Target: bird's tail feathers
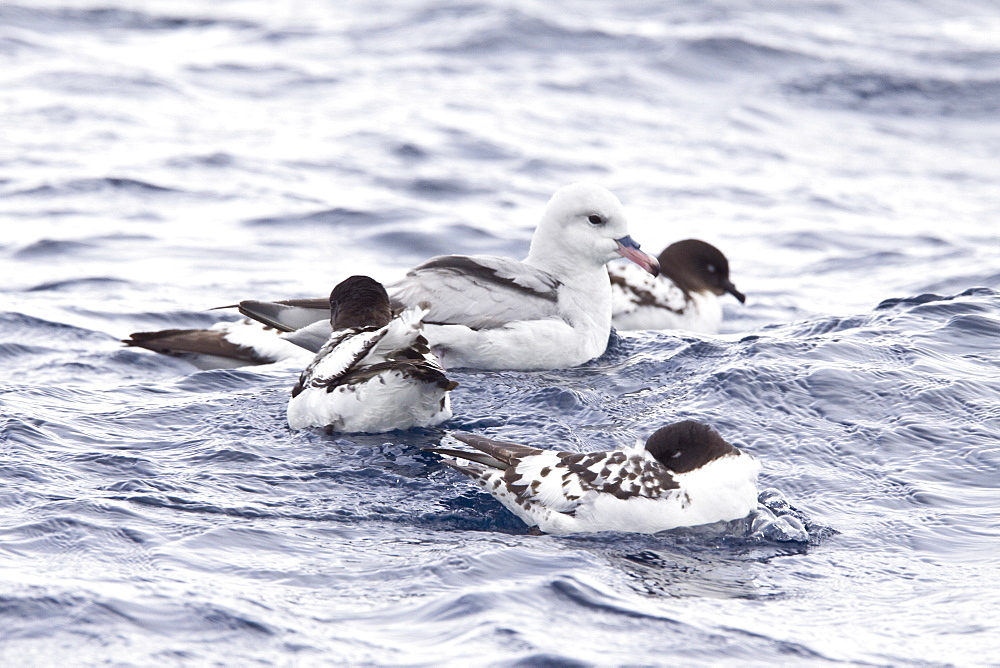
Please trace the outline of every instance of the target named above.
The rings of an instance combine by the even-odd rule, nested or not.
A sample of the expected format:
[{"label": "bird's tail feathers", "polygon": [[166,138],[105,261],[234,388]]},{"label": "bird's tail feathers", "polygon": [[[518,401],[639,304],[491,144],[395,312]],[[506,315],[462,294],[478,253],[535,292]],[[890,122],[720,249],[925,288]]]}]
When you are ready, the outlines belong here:
[{"label": "bird's tail feathers", "polygon": [[[448,448],[425,448],[424,450],[456,459],[477,463],[494,469],[503,470],[507,469],[509,465],[485,453],[468,451]],[[480,472],[474,469],[469,469],[456,462],[445,459],[444,462],[450,466],[470,475],[474,474],[478,475]]]},{"label": "bird's tail feathers", "polygon": [[475,434],[451,432],[452,437],[473,447],[487,454],[497,461],[503,462],[507,465],[513,465],[516,459],[542,454],[545,450],[510,442],[502,441]]}]

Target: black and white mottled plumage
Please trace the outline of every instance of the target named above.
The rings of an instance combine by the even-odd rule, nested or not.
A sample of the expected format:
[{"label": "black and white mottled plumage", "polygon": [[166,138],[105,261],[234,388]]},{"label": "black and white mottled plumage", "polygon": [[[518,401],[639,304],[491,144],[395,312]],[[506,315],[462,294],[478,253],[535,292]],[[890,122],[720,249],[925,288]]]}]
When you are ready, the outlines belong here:
[{"label": "black and white mottled plumage", "polygon": [[706,333],[717,333],[722,320],[722,306],[718,297],[728,293],[744,304],[745,297],[730,280],[728,259],[714,246],[696,238],[673,243],[658,256],[662,274],[657,277],[638,271],[632,265],[616,264],[609,266],[613,299],[613,324],[618,330],[676,329]]},{"label": "black and white mottled plumage", "polygon": [[352,276],[336,286],[329,297],[332,333],[302,374],[291,395],[287,412],[289,426],[294,429],[328,426],[337,431],[374,433],[420,426],[434,426],[452,417],[449,392],[458,384],[448,379],[422,334],[422,318],[427,312],[426,306],[413,306],[394,316],[384,286],[366,276]]},{"label": "black and white mottled plumage", "polygon": [[683,526],[692,526],[742,518],[757,506],[756,480],[761,466],[754,458],[726,442],[717,432],[702,423],[686,421],[662,427],[645,441],[627,449],[586,453],[558,452],[466,434],[452,433],[453,437],[473,447],[476,451],[445,448],[429,449],[446,456],[445,463],[469,476],[524,522],[550,534],[608,531],[651,533]]},{"label": "black and white mottled plumage", "polygon": [[[429,303],[424,333],[446,366],[488,369],[542,369],[574,367],[604,353],[611,328],[611,288],[605,263],[622,255],[654,275],[658,270],[656,260],[640,251],[629,235],[623,206],[613,194],[597,184],[579,183],[561,188],[552,196],[534,233],[527,258],[523,261],[493,256],[440,256],[413,268],[404,279],[388,287],[394,308]],[[287,339],[313,349],[329,334],[326,307],[316,300],[289,302],[243,301],[240,306],[241,313],[287,332]]]}]

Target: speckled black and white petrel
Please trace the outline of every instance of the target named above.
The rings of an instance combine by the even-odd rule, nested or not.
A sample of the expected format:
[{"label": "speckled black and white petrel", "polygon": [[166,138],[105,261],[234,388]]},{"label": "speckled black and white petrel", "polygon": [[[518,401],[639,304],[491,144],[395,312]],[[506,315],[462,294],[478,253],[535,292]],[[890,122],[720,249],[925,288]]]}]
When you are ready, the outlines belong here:
[{"label": "speckled black and white petrel", "polygon": [[309,427],[329,427],[336,431],[372,433],[436,425],[452,417],[449,393],[458,383],[448,379],[422,334],[422,318],[427,312],[426,305],[411,307],[394,316],[384,286],[367,276],[352,276],[336,286],[330,296],[332,334],[302,374],[292,392],[287,411],[288,425],[294,429]]},{"label": "speckled black and white petrel", "polygon": [[726,442],[717,432],[700,422],[686,421],[663,427],[652,434],[645,443],[628,449],[587,453],[559,452],[494,440],[482,436],[452,433],[455,438],[475,448],[477,452],[446,448],[428,449],[446,456],[445,463],[472,478],[524,522],[548,534],[608,531],[651,533],[683,526],[692,526],[743,518],[757,506],[756,482],[760,467],[756,459]]},{"label": "speckled black and white petrel", "polygon": [[[606,263],[623,255],[654,276],[658,271],[657,260],[643,253],[629,235],[625,213],[620,201],[606,189],[593,183],[577,183],[559,189],[551,198],[534,233],[527,258],[523,261],[495,256],[437,256],[411,270],[402,280],[387,287],[394,308],[430,303],[424,332],[445,366],[520,370],[565,368],[579,365],[604,353],[611,329],[611,290]],[[313,349],[329,335],[327,306],[320,299],[281,302],[241,301],[241,313],[287,332],[287,339]]]},{"label": "speckled black and white petrel", "polygon": [[631,265],[617,264],[609,266],[613,299],[613,326],[620,330],[675,329],[707,333],[717,333],[722,320],[722,306],[718,297],[728,293],[744,304],[745,297],[730,280],[728,259],[715,246],[696,239],[689,239],[671,244],[658,256],[662,274],[658,278],[637,270]]}]

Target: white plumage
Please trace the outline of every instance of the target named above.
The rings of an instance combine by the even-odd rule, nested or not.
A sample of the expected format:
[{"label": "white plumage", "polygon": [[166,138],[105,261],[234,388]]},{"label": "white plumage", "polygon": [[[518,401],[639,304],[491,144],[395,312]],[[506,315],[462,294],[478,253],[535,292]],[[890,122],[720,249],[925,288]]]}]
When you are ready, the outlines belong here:
[{"label": "white plumage", "polygon": [[[611,288],[606,263],[623,255],[654,275],[658,270],[656,260],[641,251],[629,236],[625,213],[617,197],[597,184],[579,183],[561,188],[552,196],[534,234],[527,258],[523,261],[493,256],[443,256],[434,258],[411,270],[404,279],[387,287],[394,307],[429,303],[424,332],[446,367],[528,370],[573,367],[601,355],[606,348],[611,326]],[[323,324],[312,324],[326,319],[325,306],[317,299],[285,302],[241,301],[240,310],[246,315],[289,332],[287,339],[305,346],[314,346],[330,332]]]}]

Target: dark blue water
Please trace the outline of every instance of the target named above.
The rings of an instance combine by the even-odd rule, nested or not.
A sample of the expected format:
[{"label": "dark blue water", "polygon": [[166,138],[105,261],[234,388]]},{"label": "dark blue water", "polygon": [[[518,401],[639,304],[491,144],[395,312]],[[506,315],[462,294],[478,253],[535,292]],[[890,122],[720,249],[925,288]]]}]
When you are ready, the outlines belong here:
[{"label": "dark blue water", "polygon": [[[641,664],[995,664],[1000,657],[1000,161],[1000,9],[987,2],[832,2],[416,3],[4,2],[0,9],[0,661],[5,665]],[[442,430],[350,437],[287,430],[283,410],[298,369],[289,364],[209,372],[119,344],[130,331],[208,325],[232,315],[207,309],[241,299],[322,295],[347,274],[366,272],[388,282],[427,256],[451,251],[523,256],[543,202],[560,184],[597,179],[622,197],[634,237],[652,251],[691,235],[722,247],[748,304],[727,303],[722,337],[641,332],[613,337],[607,355],[579,369],[534,373],[457,371],[450,428],[579,452],[627,444],[669,421],[703,419],[762,460],[765,513],[721,527],[682,529],[658,535],[528,536],[521,522],[420,448],[441,442]]]}]

